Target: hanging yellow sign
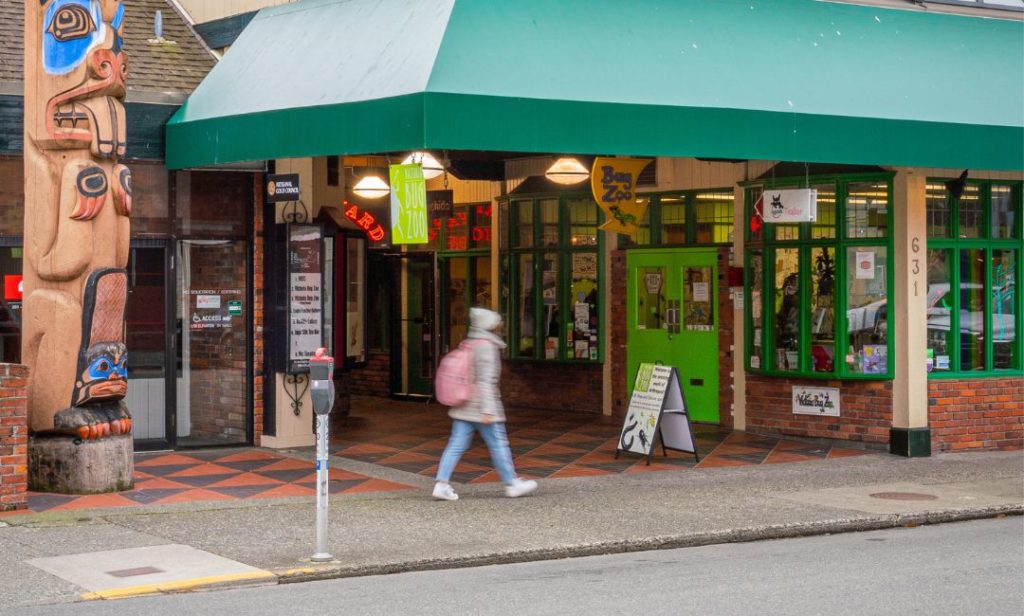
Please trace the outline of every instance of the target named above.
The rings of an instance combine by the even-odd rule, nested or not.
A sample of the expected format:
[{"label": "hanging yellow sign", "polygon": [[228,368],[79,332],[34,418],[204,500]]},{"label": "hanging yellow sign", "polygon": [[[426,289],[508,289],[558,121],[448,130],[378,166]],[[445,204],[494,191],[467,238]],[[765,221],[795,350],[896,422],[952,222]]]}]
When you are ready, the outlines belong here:
[{"label": "hanging yellow sign", "polygon": [[591,175],[591,186],[595,200],[604,211],[608,219],[600,228],[607,231],[628,235],[634,238],[645,215],[649,199],[641,198],[636,192],[637,179],[641,171],[654,159],[647,159],[599,157],[594,160]]}]

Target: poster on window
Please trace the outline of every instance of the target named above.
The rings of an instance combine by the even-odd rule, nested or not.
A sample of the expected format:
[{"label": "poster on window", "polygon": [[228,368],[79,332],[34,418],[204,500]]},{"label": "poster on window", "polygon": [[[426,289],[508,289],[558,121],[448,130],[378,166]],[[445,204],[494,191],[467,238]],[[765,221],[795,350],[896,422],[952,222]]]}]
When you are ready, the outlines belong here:
[{"label": "poster on window", "polygon": [[308,360],[323,343],[322,257],[321,252],[323,234],[320,226],[292,224],[288,228],[288,290],[289,294],[288,313],[288,373],[308,372]]}]

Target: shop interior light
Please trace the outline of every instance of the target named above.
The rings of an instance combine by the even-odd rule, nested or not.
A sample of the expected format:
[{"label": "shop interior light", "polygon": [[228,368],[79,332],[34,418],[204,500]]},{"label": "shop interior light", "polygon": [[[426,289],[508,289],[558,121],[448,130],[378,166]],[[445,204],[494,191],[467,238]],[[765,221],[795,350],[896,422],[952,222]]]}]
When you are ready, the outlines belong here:
[{"label": "shop interior light", "polygon": [[434,157],[428,152],[422,152],[418,151],[412,153],[402,161],[402,164],[411,164],[418,163],[422,165],[423,171],[423,177],[427,180],[435,178],[441,175],[444,171],[444,166]]},{"label": "shop interior light", "polygon": [[370,173],[362,177],[352,190],[353,193],[361,197],[369,199],[374,199],[384,197],[390,193],[390,188],[386,182],[379,176],[373,173]]},{"label": "shop interior light", "polygon": [[546,171],[545,175],[548,179],[556,183],[564,185],[570,185],[579,183],[589,178],[589,172],[579,161],[574,158],[560,158]]}]

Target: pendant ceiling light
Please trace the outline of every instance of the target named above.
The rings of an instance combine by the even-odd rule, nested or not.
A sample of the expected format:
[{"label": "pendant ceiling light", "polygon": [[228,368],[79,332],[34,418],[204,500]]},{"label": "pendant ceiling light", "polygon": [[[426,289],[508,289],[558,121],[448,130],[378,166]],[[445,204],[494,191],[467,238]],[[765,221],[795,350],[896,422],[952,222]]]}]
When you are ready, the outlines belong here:
[{"label": "pendant ceiling light", "polygon": [[353,187],[352,192],[357,195],[369,199],[374,199],[383,197],[389,194],[390,188],[386,182],[376,174],[371,173],[362,177],[357,184]]},{"label": "pendant ceiling light", "polygon": [[546,177],[557,184],[570,185],[579,183],[589,178],[589,172],[579,161],[574,158],[559,158],[546,172]]},{"label": "pendant ceiling light", "polygon": [[423,177],[428,180],[440,176],[444,171],[443,165],[434,157],[428,152],[422,152],[418,151],[411,154],[402,161],[402,164],[411,164],[418,163],[422,165],[423,171]]}]

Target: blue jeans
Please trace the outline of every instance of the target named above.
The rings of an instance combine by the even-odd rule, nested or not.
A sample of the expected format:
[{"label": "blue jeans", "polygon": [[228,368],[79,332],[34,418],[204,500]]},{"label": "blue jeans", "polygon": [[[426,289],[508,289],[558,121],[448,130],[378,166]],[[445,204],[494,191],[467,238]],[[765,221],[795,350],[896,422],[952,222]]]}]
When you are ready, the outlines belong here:
[{"label": "blue jeans", "polygon": [[437,481],[449,482],[456,465],[461,457],[470,447],[474,431],[479,431],[489,449],[494,466],[504,484],[511,485],[516,478],[515,472],[504,422],[497,422],[490,424],[479,423],[460,420],[454,420],[449,441],[441,458],[436,478]]}]

